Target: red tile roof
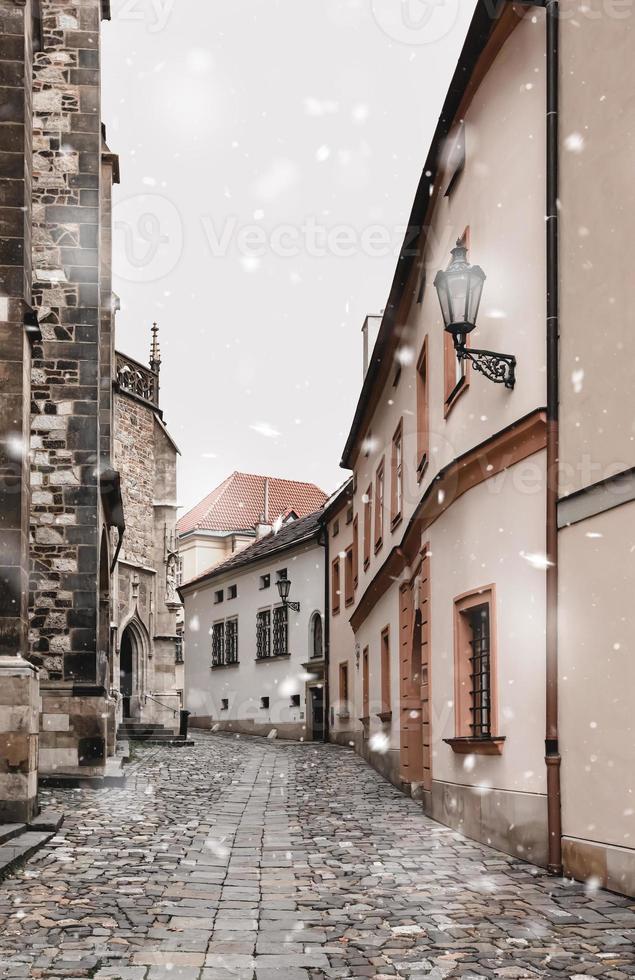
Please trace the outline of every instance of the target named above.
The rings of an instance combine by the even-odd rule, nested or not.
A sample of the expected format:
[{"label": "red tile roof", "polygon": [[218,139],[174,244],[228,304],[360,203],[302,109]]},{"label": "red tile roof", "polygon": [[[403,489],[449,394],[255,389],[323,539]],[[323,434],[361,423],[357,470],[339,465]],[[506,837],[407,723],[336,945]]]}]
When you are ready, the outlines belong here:
[{"label": "red tile roof", "polygon": [[181,589],[185,591],[206,581],[212,580],[231,571],[237,570],[246,566],[295,547],[304,542],[317,538],[320,530],[324,511],[321,509],[316,512],[283,527],[277,532],[269,532],[260,540],[233,555],[224,561],[208,569],[182,585]]},{"label": "red tile roof", "polygon": [[320,509],[328,498],[320,488],[313,484],[243,473],[235,472],[178,521],[177,528],[178,534],[182,535],[196,530],[241,531],[253,529],[263,516],[265,500],[265,484],[268,480],[268,497],[269,505],[267,523],[272,523],[280,516],[292,511],[301,519]]}]

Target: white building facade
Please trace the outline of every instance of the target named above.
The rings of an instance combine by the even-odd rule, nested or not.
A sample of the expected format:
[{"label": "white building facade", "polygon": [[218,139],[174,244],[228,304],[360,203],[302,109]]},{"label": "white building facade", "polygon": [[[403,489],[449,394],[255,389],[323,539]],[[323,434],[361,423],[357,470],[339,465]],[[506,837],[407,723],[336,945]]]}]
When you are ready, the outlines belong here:
[{"label": "white building facade", "polygon": [[[280,738],[323,741],[325,734],[324,604],[325,594],[325,560],[321,526],[321,511],[272,533],[181,588],[185,615],[185,708],[191,712],[190,727],[268,736],[274,729]],[[283,603],[277,582],[288,579],[291,583],[288,604]]]}]

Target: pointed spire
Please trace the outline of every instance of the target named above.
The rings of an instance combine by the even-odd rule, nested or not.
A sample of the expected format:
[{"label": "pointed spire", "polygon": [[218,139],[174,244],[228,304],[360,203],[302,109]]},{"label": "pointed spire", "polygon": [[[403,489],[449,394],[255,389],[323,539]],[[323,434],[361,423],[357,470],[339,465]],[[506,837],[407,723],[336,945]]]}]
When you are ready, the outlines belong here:
[{"label": "pointed spire", "polygon": [[152,337],[150,357],[150,369],[158,373],[161,365],[161,357],[160,346],[158,338],[159,329],[156,321],[151,328]]}]

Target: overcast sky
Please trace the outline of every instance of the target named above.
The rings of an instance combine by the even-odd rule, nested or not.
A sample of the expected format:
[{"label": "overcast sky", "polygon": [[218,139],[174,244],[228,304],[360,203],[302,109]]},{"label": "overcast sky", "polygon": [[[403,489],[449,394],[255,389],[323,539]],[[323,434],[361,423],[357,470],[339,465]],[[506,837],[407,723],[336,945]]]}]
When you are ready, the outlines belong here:
[{"label": "overcast sky", "polygon": [[476,2],[442,0],[112,0],[112,20],[103,30],[103,112],[110,148],[120,156],[122,184],[115,190],[114,243],[115,289],[120,299],[117,348],[147,362],[152,320],[159,321],[163,360],[161,398],[167,424],[180,449],[179,502],[188,508],[235,469],[312,481],[330,492],[344,477],[339,461],[359,392],[362,367],[361,326],[366,313],[378,313],[385,305],[403,232],[434,126]]}]

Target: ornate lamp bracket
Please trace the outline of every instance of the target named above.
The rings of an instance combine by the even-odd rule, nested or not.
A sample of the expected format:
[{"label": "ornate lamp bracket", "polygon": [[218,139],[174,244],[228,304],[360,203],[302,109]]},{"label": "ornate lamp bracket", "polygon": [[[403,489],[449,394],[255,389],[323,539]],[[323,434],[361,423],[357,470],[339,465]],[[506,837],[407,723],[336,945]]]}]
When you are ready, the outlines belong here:
[{"label": "ornate lamp bracket", "polygon": [[294,602],[286,600],[283,603],[284,606],[289,608],[296,612],[299,612],[301,607],[299,602]]},{"label": "ornate lamp bracket", "polygon": [[513,390],[516,379],[516,358],[513,356],[485,350],[469,349],[462,345],[456,345],[456,352],[459,360],[466,360],[471,362],[475,370],[481,373],[489,380],[495,383],[502,384],[508,389]]}]

